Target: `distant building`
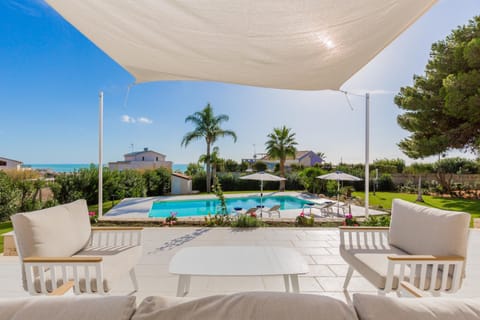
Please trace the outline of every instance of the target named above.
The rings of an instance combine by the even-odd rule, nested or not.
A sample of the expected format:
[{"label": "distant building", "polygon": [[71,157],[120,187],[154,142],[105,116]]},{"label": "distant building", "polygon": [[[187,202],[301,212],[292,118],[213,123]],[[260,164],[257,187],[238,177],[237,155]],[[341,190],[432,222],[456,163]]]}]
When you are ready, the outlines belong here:
[{"label": "distant building", "polygon": [[171,187],[171,194],[175,195],[180,194],[191,194],[192,192],[192,178],[189,176],[180,173],[174,172],[173,174],[172,172]]},{"label": "distant building", "polygon": [[[291,157],[287,157],[285,164],[286,167],[290,167],[292,164],[306,167],[310,167],[316,164],[321,164],[323,161],[315,152],[311,151],[296,151],[295,158]],[[280,161],[277,159],[272,159],[268,156],[264,156],[260,161],[266,163],[269,168],[274,167]]]},{"label": "distant building", "polygon": [[124,155],[124,161],[109,162],[109,168],[112,170],[141,169],[154,169],[162,167],[172,169],[172,161],[166,161],[166,155],[164,155],[155,151],[144,148],[143,151],[129,153]]},{"label": "distant building", "polygon": [[6,158],[0,157],[0,170],[21,170],[23,162]]}]

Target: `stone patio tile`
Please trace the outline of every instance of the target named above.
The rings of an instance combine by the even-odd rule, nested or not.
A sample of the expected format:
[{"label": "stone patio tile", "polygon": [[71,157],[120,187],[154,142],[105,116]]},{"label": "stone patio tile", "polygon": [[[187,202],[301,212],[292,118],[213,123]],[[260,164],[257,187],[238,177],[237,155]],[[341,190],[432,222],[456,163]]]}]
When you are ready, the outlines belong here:
[{"label": "stone patio tile", "polygon": [[305,240],[300,240],[298,241],[293,241],[293,245],[296,247],[303,248],[309,247],[312,248],[316,248],[320,247],[322,248],[326,248],[330,247],[330,244],[326,241]]},{"label": "stone patio tile", "polygon": [[255,241],[255,245],[258,246],[265,246],[284,247],[294,247],[292,241],[288,240],[273,240],[269,239],[267,240]]},{"label": "stone patio tile", "polygon": [[316,255],[328,255],[332,254],[330,253],[328,248],[314,248],[309,247],[305,248],[296,248],[301,254],[306,255],[311,255],[309,256]]},{"label": "stone patio tile", "polygon": [[303,257],[307,263],[307,264],[312,265],[316,265],[316,263],[314,259],[310,256],[303,256]]},{"label": "stone patio tile", "polygon": [[[307,275],[307,276],[311,276],[328,277],[336,276],[336,274],[326,265],[318,265],[314,264],[316,265],[309,265],[309,272]],[[303,276],[304,275],[300,276],[303,277]]]},{"label": "stone patio tile", "polygon": [[326,248],[326,250],[330,253],[328,254],[335,255],[340,255],[339,248],[340,247],[332,247],[330,248]]},{"label": "stone patio tile", "polygon": [[302,293],[310,291],[323,291],[323,289],[318,282],[317,282],[315,277],[304,276],[300,277],[299,276],[299,281],[300,293]]},{"label": "stone patio tile", "polygon": [[[339,265],[341,264],[336,265],[332,264],[333,265],[328,265],[328,268],[338,277],[345,277],[348,269],[348,266],[345,264]],[[352,276],[354,277],[357,277],[361,275],[356,272],[355,270]]]},{"label": "stone patio tile", "polygon": [[345,265],[344,259],[339,256],[335,255],[324,255],[322,256],[312,256],[312,257],[316,264],[329,265]]},{"label": "stone patio tile", "polygon": [[[261,277],[208,277],[207,285],[205,290],[214,291],[233,291],[238,292],[243,291],[247,291],[264,290],[264,285]],[[278,278],[284,279],[280,277]]]}]

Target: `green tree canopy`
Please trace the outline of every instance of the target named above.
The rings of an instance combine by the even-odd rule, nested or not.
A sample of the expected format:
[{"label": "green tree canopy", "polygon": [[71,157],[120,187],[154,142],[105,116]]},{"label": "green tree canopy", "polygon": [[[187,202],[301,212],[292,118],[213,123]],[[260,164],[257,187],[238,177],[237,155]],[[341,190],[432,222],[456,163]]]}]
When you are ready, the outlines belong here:
[{"label": "green tree canopy", "polygon": [[429,60],[426,66],[425,75],[414,75],[414,85],[401,88],[395,99],[395,103],[406,112],[398,116],[397,121],[400,126],[412,133],[409,137],[402,140],[398,145],[407,156],[415,159],[443,153],[451,149],[467,149],[478,153],[480,142],[480,17],[474,17],[468,24],[457,28],[444,40],[436,42],[432,46]]},{"label": "green tree canopy", "polygon": [[401,159],[397,158],[398,159],[388,159],[384,158],[386,159],[378,159],[373,162],[373,168],[377,168],[383,173],[401,173],[404,171],[405,167],[405,161]]},{"label": "green tree canopy", "polygon": [[229,116],[221,114],[216,117],[211,106],[208,103],[203,110],[195,113],[186,117],[185,122],[189,122],[193,123],[195,127],[193,131],[186,133],[182,140],[181,145],[186,147],[192,141],[204,138],[207,146],[205,164],[206,162],[206,188],[207,192],[210,192],[211,182],[211,168],[210,164],[211,158],[211,146],[221,137],[229,136],[233,138],[236,143],[237,136],[234,131],[221,129],[221,124],[229,120]]},{"label": "green tree canopy", "polygon": [[[290,128],[284,126],[279,128],[274,128],[272,133],[267,136],[268,140],[265,145],[268,156],[274,159],[279,159],[279,163],[280,175],[285,178],[285,162],[287,157],[291,156],[295,157],[297,141],[296,143],[295,138],[295,133],[292,132]],[[280,191],[285,191],[285,181],[280,181]]]}]

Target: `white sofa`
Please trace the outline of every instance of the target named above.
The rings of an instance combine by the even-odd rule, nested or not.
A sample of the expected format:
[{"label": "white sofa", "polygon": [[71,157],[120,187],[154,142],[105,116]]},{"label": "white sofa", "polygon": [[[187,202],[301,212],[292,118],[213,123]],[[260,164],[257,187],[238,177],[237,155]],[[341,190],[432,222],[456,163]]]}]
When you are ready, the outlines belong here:
[{"label": "white sofa", "polygon": [[480,299],[467,299],[459,300],[443,298],[394,298],[374,295],[354,294],[352,306],[331,297],[316,295],[270,292],[248,292],[229,295],[220,295],[194,299],[186,298],[148,297],[137,307],[134,296],[80,296],[58,297],[35,297],[18,299],[0,300],[0,320],[23,320],[38,319],[61,320],[165,320],[191,319],[200,320],[289,320],[293,319],[298,320],[403,320],[407,319],[436,320],[449,320],[454,319],[471,320],[480,318]]},{"label": "white sofa", "polygon": [[398,199],[393,200],[390,227],[340,227],[340,254],[349,266],[344,286],[346,290],[354,269],[379,289],[380,293],[385,293],[393,290],[397,290],[401,281],[406,281],[423,290],[428,290],[435,294],[443,291],[454,292],[460,288],[464,275],[469,229],[470,215],[466,213],[441,210],[415,204]]},{"label": "white sofa", "polygon": [[74,281],[74,293],[107,293],[117,278],[122,277],[129,273],[136,291],[138,287],[134,269],[142,253],[142,228],[91,228],[86,200],[78,200],[71,203],[31,212],[15,214],[11,218],[14,229],[17,249],[22,267],[23,286],[30,294],[47,294],[68,281]]}]

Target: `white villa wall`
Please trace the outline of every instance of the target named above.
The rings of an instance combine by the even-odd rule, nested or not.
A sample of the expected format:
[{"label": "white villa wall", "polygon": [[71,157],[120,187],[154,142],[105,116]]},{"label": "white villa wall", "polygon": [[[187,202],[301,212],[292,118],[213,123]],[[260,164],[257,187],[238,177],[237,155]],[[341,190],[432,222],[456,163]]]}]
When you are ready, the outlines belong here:
[{"label": "white villa wall", "polygon": [[172,175],[171,188],[171,194],[191,194],[192,192],[192,180],[181,178],[174,175]]},{"label": "white villa wall", "polygon": [[162,167],[172,170],[172,164],[174,164],[170,161],[123,161],[121,162],[115,162],[109,163],[109,169],[112,170],[116,170],[139,169],[154,169]]},{"label": "white villa wall", "polygon": [[109,163],[109,169],[114,170],[140,169],[154,169],[162,167],[172,170],[172,161],[166,161],[166,156],[157,152],[145,148],[145,150],[141,152],[136,152],[124,155],[124,161],[112,162]]},{"label": "white villa wall", "polygon": [[146,152],[141,152],[133,154],[133,155],[129,154],[124,156],[126,162],[127,161],[143,161],[160,162],[164,162],[166,158],[166,156],[153,151],[144,151]]},{"label": "white villa wall", "polygon": [[0,170],[21,170],[21,168],[22,162],[10,159],[0,157]]}]

